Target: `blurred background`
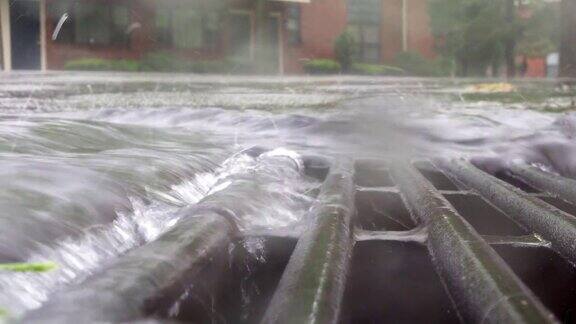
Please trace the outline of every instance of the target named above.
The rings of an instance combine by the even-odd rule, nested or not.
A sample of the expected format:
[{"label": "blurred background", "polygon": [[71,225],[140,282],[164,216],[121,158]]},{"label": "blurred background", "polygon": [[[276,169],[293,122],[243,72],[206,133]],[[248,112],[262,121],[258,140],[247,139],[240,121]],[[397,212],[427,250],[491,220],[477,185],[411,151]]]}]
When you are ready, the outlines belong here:
[{"label": "blurred background", "polygon": [[443,76],[552,78],[576,76],[576,1],[572,0],[163,0],[0,0],[1,62],[3,70],[78,70],[186,72],[228,74],[334,74]]}]

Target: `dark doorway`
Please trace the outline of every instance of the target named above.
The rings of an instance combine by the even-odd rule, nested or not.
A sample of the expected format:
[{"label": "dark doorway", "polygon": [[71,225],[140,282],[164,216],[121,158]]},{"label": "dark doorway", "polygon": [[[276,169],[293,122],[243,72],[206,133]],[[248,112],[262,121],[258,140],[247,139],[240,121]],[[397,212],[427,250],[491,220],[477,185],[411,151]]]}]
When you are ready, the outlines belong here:
[{"label": "dark doorway", "polygon": [[252,47],[253,43],[252,36],[252,18],[250,14],[244,13],[235,13],[230,16],[230,50],[231,57],[235,60],[246,62],[250,61],[252,54]]},{"label": "dark doorway", "polygon": [[39,7],[39,2],[30,0],[12,0],[10,4],[11,45],[12,47],[12,68],[16,70],[35,70],[40,69],[40,30]]},{"label": "dark doorway", "polygon": [[[254,60],[255,50],[258,54],[257,63],[259,73],[272,74],[276,74],[280,72],[280,16],[271,16],[266,19],[266,25],[264,26],[263,39],[261,43],[255,44],[254,39],[253,16],[248,13],[238,12],[230,15],[229,20],[230,35],[229,48],[230,58],[241,63],[249,63]],[[262,48],[254,48],[255,45],[262,46]]]},{"label": "dark doorway", "polygon": [[275,74],[279,73],[279,69],[280,51],[279,52],[280,39],[279,35],[280,19],[279,17],[272,16],[267,19],[267,23],[265,33],[264,32],[263,53],[262,62],[259,63],[263,65],[262,71],[269,74]]}]

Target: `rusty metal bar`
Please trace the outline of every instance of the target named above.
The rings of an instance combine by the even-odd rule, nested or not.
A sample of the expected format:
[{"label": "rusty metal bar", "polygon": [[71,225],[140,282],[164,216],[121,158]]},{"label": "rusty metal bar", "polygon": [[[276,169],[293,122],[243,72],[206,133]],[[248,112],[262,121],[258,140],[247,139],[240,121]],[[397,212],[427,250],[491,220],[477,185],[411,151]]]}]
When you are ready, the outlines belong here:
[{"label": "rusty metal bar", "polygon": [[448,171],[448,175],[455,177],[460,181],[474,189],[495,206],[529,230],[539,235],[545,240],[550,242],[552,248],[573,262],[576,262],[576,218],[534,197],[526,195],[518,189],[480,170],[468,162],[461,160],[439,162],[440,166]]},{"label": "rusty metal bar", "polygon": [[235,230],[231,222],[215,211],[205,210],[188,214],[170,230],[153,242],[137,249],[118,259],[107,267],[100,273],[91,277],[82,283],[56,294],[42,307],[29,313],[22,319],[22,323],[88,323],[119,322],[132,321],[147,316],[146,307],[164,293],[173,289],[185,289],[184,285],[194,282],[201,283],[206,279],[206,269],[210,268],[209,276],[221,276],[226,266],[227,251]]},{"label": "rusty metal bar", "polygon": [[307,231],[301,236],[264,317],[261,323],[337,323],[339,319],[353,243],[351,228],[351,219],[354,212],[354,188],[352,166],[350,162],[337,168],[333,168],[323,186],[317,203],[308,216],[312,222]]},{"label": "rusty metal bar", "polygon": [[565,178],[555,174],[544,172],[528,165],[512,164],[509,168],[513,176],[518,177],[529,184],[536,188],[573,203],[576,203],[576,180]]},{"label": "rusty metal bar", "polygon": [[544,323],[557,322],[553,314],[547,310],[526,286],[518,279],[507,265],[498,255],[481,237],[455,210],[449,203],[425,178],[412,167],[405,164],[398,164],[392,170],[392,175],[401,192],[406,205],[414,217],[427,227],[428,233],[427,245],[439,274],[446,285],[458,312],[465,322],[484,323]]}]

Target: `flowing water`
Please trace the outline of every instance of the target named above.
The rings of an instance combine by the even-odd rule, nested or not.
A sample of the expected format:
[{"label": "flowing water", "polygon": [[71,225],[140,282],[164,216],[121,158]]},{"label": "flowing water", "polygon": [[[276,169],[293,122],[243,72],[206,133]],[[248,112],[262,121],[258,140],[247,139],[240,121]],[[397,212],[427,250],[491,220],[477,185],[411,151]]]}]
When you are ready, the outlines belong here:
[{"label": "flowing water", "polygon": [[[571,93],[561,89],[544,101],[517,100],[511,103],[500,100],[466,98],[468,81],[402,79],[332,78],[303,79],[299,78],[199,77],[166,75],[76,74],[13,74],[0,81],[0,262],[55,262],[57,270],[45,273],[22,273],[0,272],[0,307],[15,316],[41,305],[54,291],[94,273],[104,264],[130,250],[153,240],[177,222],[179,209],[203,201],[230,208],[242,205],[234,220],[242,232],[273,231],[295,234],[321,183],[303,172],[306,160],[335,161],[342,158],[407,157],[470,157],[491,172],[520,160],[569,176],[576,176],[576,146],[573,142],[576,119],[565,109]],[[557,86],[546,83],[524,85],[528,89],[545,87],[554,92]],[[260,243],[256,240],[247,249],[257,256]],[[425,240],[419,231],[416,238],[389,238],[397,240]]]}]

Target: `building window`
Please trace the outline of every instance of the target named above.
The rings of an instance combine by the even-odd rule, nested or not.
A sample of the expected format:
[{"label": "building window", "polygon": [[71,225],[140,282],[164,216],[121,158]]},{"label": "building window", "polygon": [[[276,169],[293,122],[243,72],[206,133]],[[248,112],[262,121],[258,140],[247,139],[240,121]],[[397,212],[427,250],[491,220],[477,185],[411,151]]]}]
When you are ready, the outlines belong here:
[{"label": "building window", "polygon": [[168,46],[172,46],[173,42],[172,35],[172,11],[168,9],[158,8],[156,12],[155,20],[156,34],[156,41],[161,45]]},{"label": "building window", "polygon": [[85,44],[96,45],[129,45],[129,34],[127,33],[130,23],[130,15],[129,8],[122,5],[87,2],[61,2],[54,5],[50,14],[55,25],[59,22],[63,15],[67,14],[69,18],[62,26],[55,40],[56,42],[65,43]]},{"label": "building window", "polygon": [[248,13],[236,12],[232,12],[228,18],[229,40],[228,49],[230,57],[237,61],[250,61],[253,55],[253,25],[252,16]]},{"label": "building window", "polygon": [[203,34],[202,17],[196,10],[178,10],[173,13],[173,44],[175,48],[186,49],[199,48],[203,46]]},{"label": "building window", "polygon": [[349,30],[352,34],[358,43],[358,60],[367,63],[378,63],[380,60],[380,50],[381,46],[380,41],[381,17],[381,4],[380,0],[348,0],[348,20]]},{"label": "building window", "polygon": [[294,45],[298,45],[302,43],[301,26],[301,9],[300,5],[292,5],[288,7],[287,12],[286,25],[287,23],[288,40],[289,44]]},{"label": "building window", "polygon": [[158,8],[156,15],[156,41],[162,46],[182,49],[211,48],[217,46],[220,35],[220,15],[216,12],[205,12],[194,9],[182,8]]}]

